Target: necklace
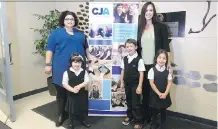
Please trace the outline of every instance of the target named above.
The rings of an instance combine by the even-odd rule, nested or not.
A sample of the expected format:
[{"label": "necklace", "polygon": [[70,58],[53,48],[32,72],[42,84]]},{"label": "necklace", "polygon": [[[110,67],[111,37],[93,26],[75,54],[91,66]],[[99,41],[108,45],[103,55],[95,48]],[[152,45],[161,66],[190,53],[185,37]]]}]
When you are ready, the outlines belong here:
[{"label": "necklace", "polygon": [[71,35],[74,35],[73,31],[70,31],[66,28],[65,28],[67,33]]}]

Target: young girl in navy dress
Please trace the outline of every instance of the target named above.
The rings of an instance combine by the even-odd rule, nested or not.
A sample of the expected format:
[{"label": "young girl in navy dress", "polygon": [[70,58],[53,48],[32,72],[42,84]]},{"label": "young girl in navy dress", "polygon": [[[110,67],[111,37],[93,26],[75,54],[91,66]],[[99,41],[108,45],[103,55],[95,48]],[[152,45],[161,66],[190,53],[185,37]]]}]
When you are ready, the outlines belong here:
[{"label": "young girl in navy dress", "polygon": [[63,79],[62,83],[64,88],[68,90],[68,96],[67,101],[66,108],[69,114],[69,117],[71,122],[70,129],[74,129],[74,119],[78,117],[81,124],[88,128],[91,125],[86,121],[85,120],[85,116],[87,115],[88,111],[88,93],[85,89],[89,82],[89,78],[88,74],[85,70],[81,68],[83,60],[82,56],[78,54],[73,54],[70,60],[71,67],[66,71],[65,71],[63,75]]},{"label": "young girl in navy dress", "polygon": [[150,96],[150,105],[152,108],[152,116],[151,129],[156,129],[157,127],[157,122],[156,124],[158,110],[160,110],[161,118],[161,122],[160,129],[166,129],[166,108],[170,107],[172,103],[171,104],[170,92],[170,88],[172,84],[172,76],[167,68],[168,60],[168,56],[166,51],[161,49],[160,49],[154,59],[154,67],[151,68],[148,73],[148,79],[149,79],[152,90]]}]

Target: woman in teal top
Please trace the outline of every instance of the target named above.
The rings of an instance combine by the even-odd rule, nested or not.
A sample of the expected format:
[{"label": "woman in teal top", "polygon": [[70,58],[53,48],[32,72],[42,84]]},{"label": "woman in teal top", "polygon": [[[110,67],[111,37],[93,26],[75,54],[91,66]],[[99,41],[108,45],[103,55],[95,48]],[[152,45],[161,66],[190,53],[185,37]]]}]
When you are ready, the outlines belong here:
[{"label": "woman in teal top", "polygon": [[[57,99],[58,117],[56,122],[56,126],[61,126],[64,120],[64,112],[67,96],[67,92],[62,86],[62,80],[64,71],[66,71],[69,67],[69,60],[72,54],[73,53],[77,53],[83,56],[84,59],[89,56],[88,44],[86,38],[85,34],[81,31],[75,28],[78,24],[78,19],[75,13],[73,12],[68,11],[64,11],[60,16],[59,20],[59,24],[60,28],[54,29],[49,36],[47,43],[46,50],[46,63],[45,72],[49,74],[52,70],[52,81],[55,86],[57,91],[57,94],[56,101]],[[85,69],[85,64],[83,64],[83,68]]]}]

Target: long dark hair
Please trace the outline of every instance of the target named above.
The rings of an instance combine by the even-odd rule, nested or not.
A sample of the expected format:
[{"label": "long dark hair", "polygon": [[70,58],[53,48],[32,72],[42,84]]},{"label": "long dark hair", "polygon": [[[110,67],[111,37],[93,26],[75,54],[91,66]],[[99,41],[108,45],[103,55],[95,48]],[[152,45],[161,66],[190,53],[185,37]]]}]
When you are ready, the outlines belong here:
[{"label": "long dark hair", "polygon": [[139,19],[139,28],[138,26],[139,30],[138,29],[139,33],[138,36],[139,34],[139,39],[137,40],[141,40],[141,37],[147,23],[145,17],[145,15],[148,5],[152,5],[154,14],[153,13],[152,22],[153,24],[157,22],[157,14],[155,6],[152,2],[148,2],[144,4],[141,10],[140,18]]},{"label": "long dark hair", "polygon": [[166,62],[165,66],[167,67],[168,63],[168,56],[167,51],[166,51],[163,49],[159,49],[155,57],[154,58],[154,67],[157,63],[157,59],[160,54],[165,54],[166,58]]}]

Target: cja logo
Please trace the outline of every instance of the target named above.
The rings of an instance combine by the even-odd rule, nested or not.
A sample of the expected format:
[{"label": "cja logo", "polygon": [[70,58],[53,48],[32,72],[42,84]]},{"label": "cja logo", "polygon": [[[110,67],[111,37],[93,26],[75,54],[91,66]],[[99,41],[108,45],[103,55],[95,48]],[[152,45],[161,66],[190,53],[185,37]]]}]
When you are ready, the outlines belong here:
[{"label": "cja logo", "polygon": [[92,11],[93,14],[96,15],[111,15],[109,13],[109,9],[107,8],[93,8]]}]

